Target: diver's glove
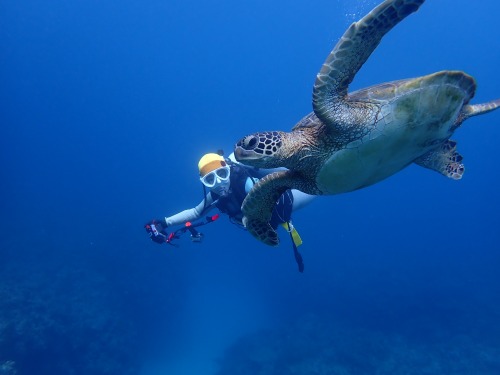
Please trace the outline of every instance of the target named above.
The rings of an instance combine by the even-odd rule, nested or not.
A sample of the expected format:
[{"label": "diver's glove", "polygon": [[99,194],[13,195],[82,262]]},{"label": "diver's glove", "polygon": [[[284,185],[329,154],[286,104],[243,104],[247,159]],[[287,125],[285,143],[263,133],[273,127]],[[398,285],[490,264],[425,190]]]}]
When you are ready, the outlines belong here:
[{"label": "diver's glove", "polygon": [[166,230],[167,225],[164,219],[155,219],[144,225],[144,226],[152,241],[161,244],[166,243],[168,238],[168,234]]}]

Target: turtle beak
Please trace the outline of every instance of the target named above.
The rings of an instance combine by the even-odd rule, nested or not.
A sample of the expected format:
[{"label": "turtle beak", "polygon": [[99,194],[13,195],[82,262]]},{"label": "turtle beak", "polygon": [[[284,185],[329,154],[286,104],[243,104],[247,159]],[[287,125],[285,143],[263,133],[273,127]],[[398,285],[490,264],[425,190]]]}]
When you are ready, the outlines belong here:
[{"label": "turtle beak", "polygon": [[234,149],[234,153],[236,160],[241,161],[258,159],[258,154],[252,151],[246,150],[242,147],[237,144]]}]

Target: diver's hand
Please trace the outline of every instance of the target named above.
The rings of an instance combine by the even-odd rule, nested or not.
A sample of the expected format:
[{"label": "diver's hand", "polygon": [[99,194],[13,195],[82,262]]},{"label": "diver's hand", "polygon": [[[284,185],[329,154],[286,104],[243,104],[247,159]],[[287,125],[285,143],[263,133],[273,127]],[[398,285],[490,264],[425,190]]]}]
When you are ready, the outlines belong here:
[{"label": "diver's hand", "polygon": [[149,235],[151,240],[159,244],[167,243],[168,234],[165,228],[167,227],[164,219],[154,219],[144,225],[144,227]]}]

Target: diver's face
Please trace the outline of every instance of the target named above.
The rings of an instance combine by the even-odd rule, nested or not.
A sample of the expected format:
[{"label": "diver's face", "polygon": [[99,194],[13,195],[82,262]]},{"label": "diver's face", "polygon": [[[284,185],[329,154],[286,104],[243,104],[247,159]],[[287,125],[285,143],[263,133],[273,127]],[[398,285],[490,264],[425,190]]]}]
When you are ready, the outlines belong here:
[{"label": "diver's face", "polygon": [[222,180],[217,178],[217,180],[215,184],[212,188],[210,188],[211,191],[218,195],[223,196],[227,195],[229,191],[230,183],[229,179],[225,180]]},{"label": "diver's face", "polygon": [[213,192],[219,195],[225,195],[228,193],[230,184],[230,166],[225,165],[212,171],[211,171],[202,177],[200,177],[201,182],[208,188]]}]

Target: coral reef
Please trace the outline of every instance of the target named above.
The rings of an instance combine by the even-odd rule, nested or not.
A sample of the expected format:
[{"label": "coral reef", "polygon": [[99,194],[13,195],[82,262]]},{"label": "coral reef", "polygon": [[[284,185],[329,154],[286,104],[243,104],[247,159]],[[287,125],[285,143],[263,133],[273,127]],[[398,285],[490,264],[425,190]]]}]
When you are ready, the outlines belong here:
[{"label": "coral reef", "polygon": [[18,373],[17,372],[15,368],[15,363],[12,361],[5,361],[4,363],[0,362],[0,375],[15,375]]},{"label": "coral reef", "polygon": [[108,303],[113,299],[105,285],[95,274],[79,272],[72,267],[63,267],[57,272],[45,268],[46,264],[41,264],[38,270],[31,269],[20,278],[20,268],[7,270],[3,268],[0,292],[0,353],[9,360],[2,365],[0,374],[15,374],[13,359],[18,374],[80,374],[131,373],[127,368],[134,368],[134,363],[127,356],[128,348],[134,348],[134,331],[130,323],[118,314],[113,314],[113,306]]},{"label": "coral reef", "polygon": [[[148,290],[153,289],[145,274],[144,285],[139,285],[130,274],[129,266],[117,267],[119,260],[110,262],[108,257],[116,256],[112,250],[90,253],[70,246],[49,246],[41,241],[33,247],[24,247],[17,244],[3,244],[3,258],[0,264],[0,375],[30,375],[34,374],[69,375],[138,374],[143,359],[144,339],[151,321],[151,304],[158,299],[158,295],[148,296]],[[145,266],[137,262],[133,265],[138,270]]]},{"label": "coral reef", "polygon": [[236,374],[241,375],[376,375],[402,374],[411,375],[435,374],[462,375],[491,375],[500,373],[500,342],[482,342],[476,338],[462,335],[449,335],[444,332],[438,332],[425,340],[392,332],[383,332],[350,326],[327,317],[307,316],[280,329],[264,331],[241,338],[229,348],[219,362],[220,368],[216,375]]}]

